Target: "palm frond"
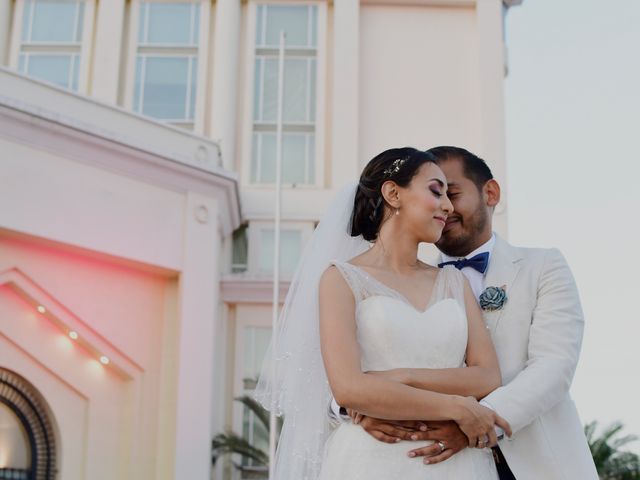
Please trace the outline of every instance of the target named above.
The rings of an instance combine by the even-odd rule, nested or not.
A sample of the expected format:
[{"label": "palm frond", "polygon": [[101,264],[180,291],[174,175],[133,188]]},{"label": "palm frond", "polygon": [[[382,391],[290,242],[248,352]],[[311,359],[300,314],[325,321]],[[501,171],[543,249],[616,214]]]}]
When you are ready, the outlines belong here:
[{"label": "palm frond", "polygon": [[212,441],[212,463],[214,464],[219,457],[226,454],[239,454],[242,456],[253,460],[260,465],[268,465],[269,461],[268,454],[262,450],[253,446],[245,439],[232,432],[217,434]]},{"label": "palm frond", "polygon": [[639,439],[636,435],[629,435],[619,436],[624,427],[621,422],[615,422],[605,428],[600,435],[596,435],[597,427],[597,422],[594,421],[584,426],[584,430],[599,477],[603,480],[640,480],[640,457],[635,453],[621,450],[621,448]]},{"label": "palm frond", "polygon": [[239,402],[246,406],[249,410],[253,412],[255,416],[259,419],[262,424],[267,432],[269,431],[270,419],[269,413],[263,408],[261,404],[251,397],[247,395],[244,395],[233,399]]}]

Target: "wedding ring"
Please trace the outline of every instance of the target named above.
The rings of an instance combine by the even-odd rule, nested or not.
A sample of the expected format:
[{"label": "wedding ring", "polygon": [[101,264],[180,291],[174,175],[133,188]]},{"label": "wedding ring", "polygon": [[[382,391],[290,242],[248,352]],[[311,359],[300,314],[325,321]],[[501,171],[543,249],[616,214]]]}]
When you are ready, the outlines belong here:
[{"label": "wedding ring", "polygon": [[444,442],[442,441],[440,441],[436,442],[439,447],[440,447],[441,453],[445,451],[446,450],[446,446]]}]

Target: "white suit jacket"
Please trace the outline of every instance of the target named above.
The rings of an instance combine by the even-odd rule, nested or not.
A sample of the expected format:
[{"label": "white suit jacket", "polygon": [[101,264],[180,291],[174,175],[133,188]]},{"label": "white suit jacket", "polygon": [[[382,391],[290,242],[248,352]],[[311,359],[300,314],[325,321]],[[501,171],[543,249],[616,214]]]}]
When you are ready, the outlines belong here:
[{"label": "white suit jacket", "polygon": [[556,249],[516,248],[497,236],[485,280],[485,286],[505,286],[508,299],[501,310],[483,312],[496,349],[503,378],[503,385],[484,398],[513,428],[513,436],[500,441],[500,447],[517,480],[597,480],[598,476],[583,431],[583,427],[569,391],[576,367],[582,342],[584,319],[576,286],[570,270],[562,254]]}]

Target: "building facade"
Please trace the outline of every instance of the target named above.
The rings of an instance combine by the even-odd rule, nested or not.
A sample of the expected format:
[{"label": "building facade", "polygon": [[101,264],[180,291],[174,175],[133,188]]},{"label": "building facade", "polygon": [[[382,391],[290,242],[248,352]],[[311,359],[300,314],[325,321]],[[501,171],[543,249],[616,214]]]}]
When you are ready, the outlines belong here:
[{"label": "building facade", "polygon": [[[251,392],[270,338],[272,285],[277,77],[279,31],[286,31],[284,78],[281,300],[304,247],[332,194],[345,183],[356,178],[367,160],[386,148],[409,145],[421,148],[447,144],[463,146],[485,158],[505,189],[506,177],[503,81],[506,70],[505,15],[515,1],[485,0],[0,0],[0,196],[0,310],[0,398],[30,398],[27,407],[0,401],[0,469],[34,469],[34,457],[62,479],[133,478],[238,478],[248,475],[221,459],[211,468],[210,439],[217,433],[231,429],[263,449],[266,433],[249,409],[232,399]],[[506,194],[497,214],[497,231],[507,234]],[[425,246],[424,257],[430,259],[434,251]],[[34,438],[50,439],[41,445]]]}]

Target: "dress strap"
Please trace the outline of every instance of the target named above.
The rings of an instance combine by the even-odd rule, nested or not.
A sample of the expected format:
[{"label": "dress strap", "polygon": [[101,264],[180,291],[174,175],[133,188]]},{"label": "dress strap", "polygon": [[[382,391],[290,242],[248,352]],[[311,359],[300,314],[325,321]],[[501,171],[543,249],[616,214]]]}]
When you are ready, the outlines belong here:
[{"label": "dress strap", "polygon": [[366,291],[365,280],[358,269],[346,262],[334,261],[330,261],[330,264],[335,266],[341,274],[350,288],[354,296],[356,303],[357,304],[365,298],[366,298]]},{"label": "dress strap", "polygon": [[431,298],[430,304],[434,304],[445,299],[453,299],[457,301],[465,312],[464,284],[465,280],[464,275],[452,265],[447,265],[440,269]]}]

